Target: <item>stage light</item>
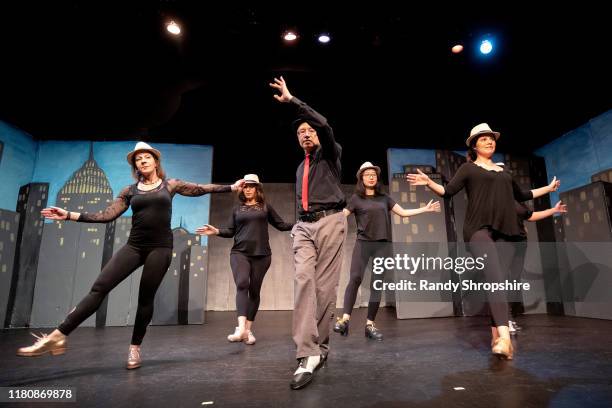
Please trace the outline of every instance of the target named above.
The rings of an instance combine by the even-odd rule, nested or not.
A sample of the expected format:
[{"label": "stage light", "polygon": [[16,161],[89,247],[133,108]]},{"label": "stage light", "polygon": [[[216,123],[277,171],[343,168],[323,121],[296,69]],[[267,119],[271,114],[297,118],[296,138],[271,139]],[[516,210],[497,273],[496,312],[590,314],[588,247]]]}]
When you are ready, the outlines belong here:
[{"label": "stage light", "polygon": [[172,20],[172,21],[169,22],[166,27],[167,31],[174,35],[179,35],[181,32],[180,26]]},{"label": "stage light", "polygon": [[461,53],[462,52],[464,48],[463,45],[459,44],[455,44],[451,49],[452,53],[457,54]]},{"label": "stage light", "polygon": [[480,48],[480,52],[485,55],[489,54],[491,53],[493,49],[493,45],[491,41],[487,39],[488,40],[485,40],[481,41]]},{"label": "stage light", "polygon": [[283,37],[285,41],[291,42],[296,40],[297,39],[297,35],[293,32],[291,31],[287,31],[284,35]]},{"label": "stage light", "polygon": [[320,34],[318,38],[318,40],[319,42],[324,44],[329,43],[331,39],[329,35],[327,34]]}]

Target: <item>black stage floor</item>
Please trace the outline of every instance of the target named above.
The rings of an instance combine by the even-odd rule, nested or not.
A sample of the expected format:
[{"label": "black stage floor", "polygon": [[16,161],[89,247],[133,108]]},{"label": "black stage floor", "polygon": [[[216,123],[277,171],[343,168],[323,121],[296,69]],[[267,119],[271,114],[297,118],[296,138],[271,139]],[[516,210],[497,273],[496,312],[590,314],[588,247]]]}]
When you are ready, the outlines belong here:
[{"label": "black stage floor", "polygon": [[380,310],[378,324],[386,336],[383,342],[369,341],[362,335],[366,309],[361,309],[353,315],[351,336],[343,339],[334,333],[328,365],[320,371],[310,386],[300,391],[290,391],[289,385],[295,366],[293,343],[290,336],[291,312],[260,312],[254,331],[258,343],[253,346],[229,343],[225,337],[235,328],[233,312],[209,312],[204,326],[151,326],[143,344],[143,367],[129,372],[124,367],[132,328],[77,329],[70,338],[69,349],[65,356],[26,358],[15,356],[16,347],[32,343],[28,330],[5,330],[1,332],[1,386],[45,387],[55,386],[76,387],[77,403],[17,403],[12,406],[154,407],[339,407],[343,406],[362,407],[612,407],[612,321],[537,315],[521,317],[524,332],[515,338],[516,357],[513,361],[501,361],[490,354],[488,319],[483,317],[396,320],[392,309]]}]

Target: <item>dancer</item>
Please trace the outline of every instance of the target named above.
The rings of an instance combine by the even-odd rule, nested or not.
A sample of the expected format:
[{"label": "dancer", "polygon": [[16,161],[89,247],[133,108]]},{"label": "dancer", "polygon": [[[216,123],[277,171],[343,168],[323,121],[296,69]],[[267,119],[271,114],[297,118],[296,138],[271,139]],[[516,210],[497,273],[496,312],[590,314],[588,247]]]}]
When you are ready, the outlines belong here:
[{"label": "dancer", "polygon": [[45,208],[40,213],[47,219],[73,221],[91,223],[107,223],[116,219],[131,206],[133,212],[132,225],[128,242],[109,260],[92,286],[91,290],[52,333],[41,337],[31,346],[18,349],[17,354],[21,356],[37,356],[47,353],[57,355],[65,353],[67,342],[67,336],[98,309],[106,295],[123,280],[139,267],[144,266],[139,288],[138,305],[126,369],[133,369],[141,366],[140,346],[153,314],[154,296],[171,262],[173,242],[173,236],[170,228],[172,205],[172,200],[175,194],[193,197],[215,192],[227,192],[239,190],[243,183],[242,179],[230,186],[208,184],[204,185],[186,182],[178,179],[167,179],[161,164],[161,152],[144,142],[138,142],[133,151],[126,155],[137,183],[124,188],[110,206],[100,213],[81,213],[69,211],[56,207]]},{"label": "dancer", "polygon": [[294,224],[284,222],[271,205],[265,202],[264,191],[257,175],[248,173],[244,178],[245,184],[239,196],[241,203],[232,210],[232,217],[228,227],[224,228],[217,228],[211,225],[206,225],[196,229],[196,233],[203,235],[215,235],[228,238],[234,237],[234,243],[230,255],[230,263],[236,287],[236,306],[238,317],[238,325],[235,329],[234,333],[227,336],[230,342],[244,342],[249,345],[255,344],[256,339],[252,331],[252,326],[260,304],[260,291],[266,273],[271,263],[271,251],[269,243],[268,223],[280,231],[290,231]]},{"label": "dancer", "polygon": [[[391,256],[391,222],[390,211],[402,217],[406,217],[429,212],[440,211],[440,203],[430,201],[426,206],[416,209],[404,209],[389,196],[381,191],[380,175],[381,169],[370,162],[364,162],[357,173],[357,181],[355,191],[343,212],[347,216],[354,212],[357,225],[357,238],[352,256],[349,282],[345,290],[343,316],[338,318],[334,327],[334,331],[344,336],[349,335],[349,322],[359,287],[361,283],[370,258]],[[380,293],[371,288],[367,319],[365,329],[365,336],[370,339],[383,341],[383,334],[375,325],[375,319],[380,303]]]},{"label": "dancer", "polygon": [[[510,267],[510,280],[520,281],[524,266],[525,257],[527,248],[527,230],[523,221],[535,222],[557,214],[567,212],[567,206],[560,201],[553,207],[546,210],[538,211],[533,211],[523,203],[515,202],[515,206],[517,213],[518,222],[520,233],[517,239],[513,244],[515,247],[514,255]],[[510,315],[511,318],[508,324],[510,335],[514,335],[523,329],[517,323],[515,319],[522,313],[522,303],[516,299],[512,299],[509,303]]]},{"label": "dancer", "polygon": [[[484,270],[485,277],[488,282],[502,282],[506,277],[495,243],[513,241],[520,233],[514,201],[523,202],[557,190],[561,183],[554,178],[548,186],[524,192],[513,180],[512,176],[492,160],[500,134],[491,130],[487,123],[481,123],[472,129],[466,143],[469,149],[467,154],[468,162],[464,163],[446,186],[439,185],[422,172],[407,175],[407,180],[413,185],[425,185],[441,197],[449,198],[465,187],[468,195],[468,204],[464,226],[464,241],[468,243],[473,256],[486,258]],[[509,359],[513,358],[513,350],[508,327],[509,318],[507,301],[503,292],[487,293],[492,319],[492,351],[495,355]]]},{"label": "dancer", "polygon": [[347,228],[347,221],[342,211],[345,206],[345,198],[341,186],[341,147],[335,140],[333,130],[324,117],[289,92],[285,81],[282,76],[269,85],[281,94],[274,96],[277,101],[293,105],[297,111],[297,119],[292,123],[299,143],[305,154],[305,159],[298,167],[296,175],[296,196],[299,219],[292,231],[295,269],[294,304],[292,335],[297,348],[296,357],[300,361],[289,386],[293,389],[303,388],[311,382],[317,370],[322,367],[327,359],[340,271],[342,266],[343,249]]}]

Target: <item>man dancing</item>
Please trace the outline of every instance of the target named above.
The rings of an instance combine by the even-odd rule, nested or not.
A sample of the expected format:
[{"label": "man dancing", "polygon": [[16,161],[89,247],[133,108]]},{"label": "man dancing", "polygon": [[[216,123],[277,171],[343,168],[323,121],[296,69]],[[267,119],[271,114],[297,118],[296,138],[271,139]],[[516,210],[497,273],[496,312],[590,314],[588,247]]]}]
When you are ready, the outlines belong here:
[{"label": "man dancing", "polygon": [[335,141],[332,128],[328,124],[327,119],[290,93],[284,80],[281,76],[269,85],[281,94],[273,96],[280,102],[292,104],[297,110],[297,119],[292,123],[299,143],[305,154],[304,160],[298,167],[296,174],[296,193],[298,220],[292,231],[295,269],[294,304],[292,335],[297,348],[296,357],[299,363],[290,386],[293,390],[303,388],[311,382],[317,370],[325,364],[329,350],[329,340],[332,328],[336,298],[343,257],[343,249],[347,228],[347,221],[342,211],[345,206],[345,197],[341,187],[341,146]]}]

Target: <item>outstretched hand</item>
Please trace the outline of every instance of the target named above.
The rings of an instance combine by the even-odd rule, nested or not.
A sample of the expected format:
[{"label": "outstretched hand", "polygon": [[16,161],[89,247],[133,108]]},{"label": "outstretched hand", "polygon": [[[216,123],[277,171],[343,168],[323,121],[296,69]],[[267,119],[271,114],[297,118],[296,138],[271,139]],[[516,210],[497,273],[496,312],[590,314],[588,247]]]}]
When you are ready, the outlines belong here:
[{"label": "outstretched hand", "polygon": [[280,91],[280,95],[274,94],[273,97],[278,101],[282,103],[288,103],[293,97],[289,91],[287,87],[286,83],[283,77],[281,75],[280,79],[274,77],[274,83],[269,83],[270,87]]},{"label": "outstretched hand", "polygon": [[46,218],[48,219],[55,220],[66,220],[69,212],[61,208],[55,207],[51,207],[45,208],[41,211],[41,215]]},{"label": "outstretched hand", "polygon": [[431,199],[425,207],[423,207],[426,212],[439,212],[440,210],[440,202],[438,201],[434,202]]},{"label": "outstretched hand", "polygon": [[566,213],[567,211],[567,206],[560,201],[559,200],[553,208],[553,209],[555,213]]},{"label": "outstretched hand", "polygon": [[551,192],[557,191],[560,185],[560,180],[556,180],[556,175],[548,186]]},{"label": "outstretched hand", "polygon": [[429,176],[428,176],[419,169],[417,169],[418,174],[410,174],[406,175],[406,180],[412,185],[427,185],[429,184],[430,180]]},{"label": "outstretched hand", "polygon": [[207,235],[205,236],[217,235],[219,234],[219,230],[215,227],[211,225],[207,224],[197,228],[195,232],[199,235]]}]

